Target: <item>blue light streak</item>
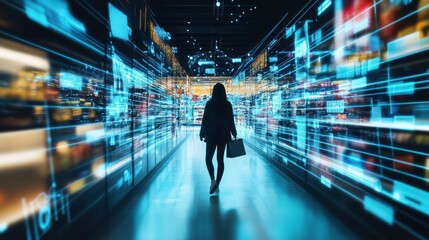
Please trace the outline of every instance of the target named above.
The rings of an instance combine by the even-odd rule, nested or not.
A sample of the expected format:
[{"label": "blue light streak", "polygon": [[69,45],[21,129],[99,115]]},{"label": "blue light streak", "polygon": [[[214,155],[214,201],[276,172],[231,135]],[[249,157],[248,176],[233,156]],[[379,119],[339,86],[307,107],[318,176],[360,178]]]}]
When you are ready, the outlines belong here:
[{"label": "blue light streak", "polygon": [[326,1],[322,2],[318,8],[318,15],[321,15],[327,8],[328,10],[328,7],[332,5],[332,0],[324,0]]}]

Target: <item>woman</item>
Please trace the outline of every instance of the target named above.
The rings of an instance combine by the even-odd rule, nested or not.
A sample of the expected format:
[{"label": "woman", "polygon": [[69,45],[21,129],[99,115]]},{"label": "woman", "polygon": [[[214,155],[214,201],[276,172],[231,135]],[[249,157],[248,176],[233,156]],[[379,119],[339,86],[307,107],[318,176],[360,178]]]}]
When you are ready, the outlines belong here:
[{"label": "woman", "polygon": [[[205,159],[207,168],[211,179],[210,194],[212,194],[217,191],[224,171],[224,153],[227,142],[231,140],[231,133],[235,139],[237,134],[233,117],[233,112],[231,103],[227,99],[225,88],[223,84],[218,83],[213,87],[212,98],[207,103],[205,107],[200,133],[200,140],[206,142],[206,157]],[[212,158],[217,147],[217,158],[218,166],[217,177],[215,180]]]}]

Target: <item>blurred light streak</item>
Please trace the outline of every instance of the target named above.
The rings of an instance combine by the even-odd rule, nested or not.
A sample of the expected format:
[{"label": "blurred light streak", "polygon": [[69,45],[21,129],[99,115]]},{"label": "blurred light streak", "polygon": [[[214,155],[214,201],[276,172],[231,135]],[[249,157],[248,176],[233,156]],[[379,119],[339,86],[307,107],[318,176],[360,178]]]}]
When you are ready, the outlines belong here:
[{"label": "blurred light streak", "polygon": [[13,71],[10,73],[15,73],[19,70],[21,70],[16,67],[33,67],[37,69],[45,71],[49,71],[50,67],[49,61],[45,57],[39,56],[9,48],[7,46],[6,42],[0,40],[0,61],[2,61],[2,67],[0,67],[0,71],[6,72]]}]

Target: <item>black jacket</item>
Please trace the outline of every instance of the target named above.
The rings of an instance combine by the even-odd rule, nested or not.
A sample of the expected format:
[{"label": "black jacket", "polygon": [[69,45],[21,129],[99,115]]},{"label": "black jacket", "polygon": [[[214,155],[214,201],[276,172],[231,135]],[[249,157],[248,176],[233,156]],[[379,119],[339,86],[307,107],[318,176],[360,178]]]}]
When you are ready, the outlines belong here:
[{"label": "black jacket", "polygon": [[209,100],[206,105],[204,111],[200,133],[200,137],[205,138],[205,142],[212,143],[225,143],[231,140],[231,135],[236,136],[237,134],[234,121],[233,114],[232,104],[228,101],[220,103],[216,103],[212,100]]}]

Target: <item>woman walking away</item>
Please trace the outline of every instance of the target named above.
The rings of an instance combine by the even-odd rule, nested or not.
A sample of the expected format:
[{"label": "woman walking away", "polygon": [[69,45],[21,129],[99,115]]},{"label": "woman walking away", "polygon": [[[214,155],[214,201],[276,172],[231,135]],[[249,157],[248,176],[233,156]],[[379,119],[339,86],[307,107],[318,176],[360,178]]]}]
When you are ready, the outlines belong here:
[{"label": "woman walking away", "polygon": [[[232,105],[227,99],[225,88],[223,84],[218,83],[213,87],[212,98],[207,103],[205,107],[200,133],[200,140],[206,142],[206,155],[205,159],[207,168],[211,179],[210,194],[218,191],[218,188],[221,181],[224,170],[224,153],[227,142],[231,140],[231,133],[235,139],[237,134],[234,121]],[[217,158],[218,166],[217,177],[215,180],[212,158],[217,147]]]}]

